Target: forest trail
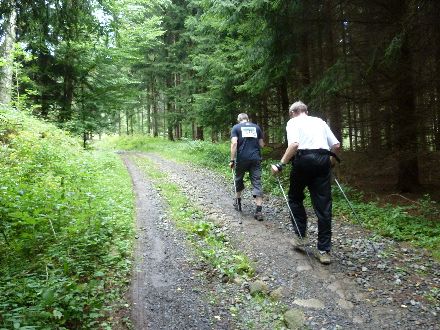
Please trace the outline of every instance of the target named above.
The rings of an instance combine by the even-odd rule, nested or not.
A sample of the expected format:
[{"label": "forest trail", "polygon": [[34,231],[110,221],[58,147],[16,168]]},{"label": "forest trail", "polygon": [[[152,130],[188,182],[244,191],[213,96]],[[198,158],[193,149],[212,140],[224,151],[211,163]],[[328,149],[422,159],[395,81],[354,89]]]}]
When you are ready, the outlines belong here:
[{"label": "forest trail", "polygon": [[[233,192],[232,182],[226,182],[221,177],[206,169],[177,163],[154,154],[142,153],[125,153],[122,157],[132,177],[136,198],[137,222],[137,235],[131,295],[133,305],[132,319],[136,329],[245,329],[235,324],[226,302],[208,303],[207,297],[221,290],[230,290],[234,283],[222,283],[220,279],[200,276],[202,270],[194,268],[194,256],[184,237],[164,216],[166,207],[157,191],[134,163],[133,158],[145,157],[156,164],[161,171],[167,174],[170,181],[180,186],[192,203],[203,210],[209,219],[222,226],[232,245],[251,258],[256,268],[256,277],[266,282],[270,290],[282,288],[281,302],[291,308],[301,309],[306,317],[306,327],[314,329],[440,329],[439,309],[440,265],[420,251],[385,238],[374,238],[374,244],[380,255],[375,255],[371,245],[371,235],[360,227],[335,218],[333,225],[333,263],[327,266],[321,265],[315,260],[310,261],[305,254],[293,250],[289,242],[293,234],[284,199],[265,195],[263,212],[266,220],[259,222],[253,219],[254,204],[247,190],[243,197],[243,211],[241,215],[232,208]],[[316,220],[311,210],[310,215],[309,235],[313,245],[316,240]]]}]

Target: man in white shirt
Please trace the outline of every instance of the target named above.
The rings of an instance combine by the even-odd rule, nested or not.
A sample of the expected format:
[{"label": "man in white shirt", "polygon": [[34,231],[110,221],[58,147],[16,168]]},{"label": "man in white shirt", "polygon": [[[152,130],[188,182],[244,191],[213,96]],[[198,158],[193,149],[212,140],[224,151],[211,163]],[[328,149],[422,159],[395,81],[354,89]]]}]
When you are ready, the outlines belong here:
[{"label": "man in white shirt", "polygon": [[308,187],[315,212],[318,219],[318,257],[321,263],[330,264],[332,207],[331,186],[331,168],[335,163],[340,146],[340,142],[336,138],[326,123],[320,118],[308,116],[307,106],[303,102],[299,101],[292,104],[289,109],[290,118],[286,126],[288,146],[280,162],[272,167],[272,174],[278,174],[293,157],[293,166],[290,174],[289,205],[294,216],[292,220],[296,236],[291,242],[296,249],[304,250],[307,243],[307,217],[303,203],[305,197],[304,192],[305,187]]}]

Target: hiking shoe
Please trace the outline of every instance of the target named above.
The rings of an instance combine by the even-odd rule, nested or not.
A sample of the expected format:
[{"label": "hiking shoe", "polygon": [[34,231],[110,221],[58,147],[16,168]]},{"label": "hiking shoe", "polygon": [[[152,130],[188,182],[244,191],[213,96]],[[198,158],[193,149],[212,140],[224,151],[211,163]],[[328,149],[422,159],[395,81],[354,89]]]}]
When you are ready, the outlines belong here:
[{"label": "hiking shoe", "polygon": [[326,251],[318,251],[318,258],[321,264],[330,264],[331,262],[330,252]]},{"label": "hiking shoe", "polygon": [[292,245],[294,249],[299,250],[304,252],[306,251],[306,247],[309,243],[309,241],[307,237],[300,238],[300,237],[295,235],[292,239],[291,241],[291,245]]},{"label": "hiking shoe", "polygon": [[234,200],[233,205],[235,210],[238,211],[242,211],[241,200],[240,202],[237,198],[235,199]]},{"label": "hiking shoe", "polygon": [[256,212],[254,216],[255,219],[259,221],[263,221],[263,217],[262,212]]}]

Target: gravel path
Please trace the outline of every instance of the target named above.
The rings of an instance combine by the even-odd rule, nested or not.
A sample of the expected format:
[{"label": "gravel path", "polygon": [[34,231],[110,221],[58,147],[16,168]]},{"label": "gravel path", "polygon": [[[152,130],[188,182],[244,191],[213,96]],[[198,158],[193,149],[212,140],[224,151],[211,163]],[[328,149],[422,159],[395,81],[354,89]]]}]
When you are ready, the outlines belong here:
[{"label": "gravel path", "polygon": [[[280,198],[266,196],[264,202],[265,221],[259,223],[251,217],[254,207],[248,193],[243,195],[243,211],[241,215],[232,208],[232,185],[208,170],[176,163],[153,154],[137,153],[137,157],[146,157],[156,163],[161,170],[167,173],[171,181],[179,185],[193,203],[205,211],[213,221],[222,225],[234,246],[247,255],[255,262],[258,278],[266,282],[271,290],[282,288],[284,293],[281,301],[291,308],[299,308],[305,313],[307,327],[313,329],[439,329],[440,301],[439,297],[440,277],[440,266],[421,251],[397,243],[389,239],[375,238],[374,245],[380,254],[374,254],[369,233],[357,226],[335,218],[333,228],[334,262],[328,266],[321,265],[314,259],[310,261],[305,254],[292,250],[289,241],[293,234],[284,201]],[[138,225],[139,238],[136,251],[137,274],[134,278],[133,285],[137,329],[158,329],[163,327],[142,327],[154,320],[171,329],[200,329],[213,328],[209,321],[202,321],[219,312],[211,310],[190,288],[200,287],[201,283],[192,283],[193,279],[184,277],[192,270],[180,271],[189,265],[184,261],[189,252],[179,240],[179,234],[175,232],[176,237],[166,237],[160,227],[164,225],[160,215],[163,207],[154,203],[161,199],[134,167],[125,157],[137,193]],[[187,301],[200,301],[191,305],[201,306],[192,318],[195,323],[182,326],[182,322],[188,322],[189,316],[181,315],[170,317],[170,304],[164,302],[169,298],[165,292],[177,279],[184,279]],[[316,240],[316,222],[312,211],[310,215],[309,237]],[[168,266],[163,266],[166,257],[163,249],[170,252],[177,251],[177,256],[170,256]],[[217,324],[217,328],[234,329],[233,325],[226,319],[223,324]],[[169,277],[169,283],[164,283],[163,277]],[[153,278],[162,278],[158,285]],[[151,207],[157,210],[157,214],[150,212]],[[159,317],[155,314],[164,312],[164,316]],[[238,224],[240,216],[243,224]],[[185,304],[184,299],[177,304]]]},{"label": "gravel path", "polygon": [[158,192],[131,161],[128,157],[124,156],[124,162],[131,176],[136,196],[136,227],[137,231],[134,258],[135,256],[132,281],[130,293],[132,305],[132,321],[135,329],[198,329],[229,328],[228,320],[212,325],[216,311],[201,298],[200,291],[204,285],[201,278],[196,270],[190,268],[193,257],[191,251],[185,244],[185,237],[166,219],[164,205]]}]

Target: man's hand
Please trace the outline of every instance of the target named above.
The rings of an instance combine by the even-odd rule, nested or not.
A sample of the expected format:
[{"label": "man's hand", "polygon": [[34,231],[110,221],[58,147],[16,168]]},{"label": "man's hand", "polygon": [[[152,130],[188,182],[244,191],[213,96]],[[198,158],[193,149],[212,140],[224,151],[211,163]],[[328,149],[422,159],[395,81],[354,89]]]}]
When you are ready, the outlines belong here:
[{"label": "man's hand", "polygon": [[235,167],[235,160],[230,160],[229,165],[231,169],[234,169]]},{"label": "man's hand", "polygon": [[336,158],[332,156],[330,156],[331,168],[334,168],[337,162]]},{"label": "man's hand", "polygon": [[280,173],[283,169],[285,165],[286,164],[284,164],[280,162],[279,163],[271,165],[271,171],[273,175],[276,175]]}]

